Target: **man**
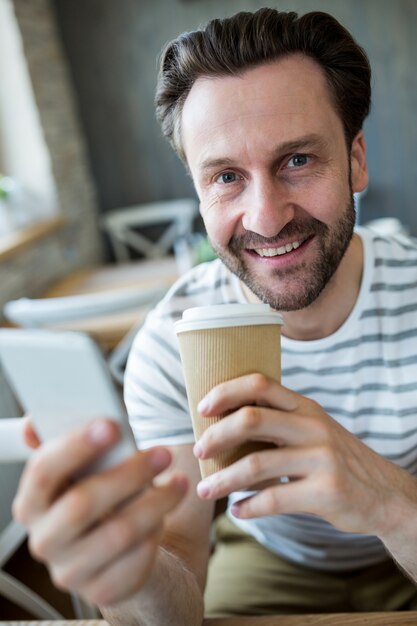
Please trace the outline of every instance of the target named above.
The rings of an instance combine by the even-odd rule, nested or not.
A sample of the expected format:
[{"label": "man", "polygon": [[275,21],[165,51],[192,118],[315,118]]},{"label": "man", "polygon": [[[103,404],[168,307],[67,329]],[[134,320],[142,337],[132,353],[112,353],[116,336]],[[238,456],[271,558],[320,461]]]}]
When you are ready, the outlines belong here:
[{"label": "man", "polygon": [[[76,590],[99,606],[112,624],[202,624],[203,614],[294,613],[417,608],[417,472],[416,431],[417,410],[415,305],[417,294],[417,245],[410,240],[381,238],[363,229],[354,234],[353,193],[365,189],[368,179],[362,125],[370,106],[370,71],[365,53],[333,18],[323,13],[297,14],[265,9],[210,23],[205,30],[182,35],[164,50],[157,94],[157,111],[163,130],[192,174],[209,238],[221,260],[195,268],[178,282],[147,320],[132,349],[127,370],[125,395],[133,429],[145,449],[118,467],[73,485],[69,477],[116,440],[116,427],[103,419],[67,438],[41,448],[26,471],[14,506],[15,516],[29,528],[31,550],[47,563],[57,585]],[[256,373],[218,386],[202,399],[199,409],[203,416],[227,414],[226,418],[209,429],[194,446],[173,324],[190,305],[265,301],[283,314],[283,386]],[[276,447],[245,458],[207,480],[200,481],[197,461],[238,443],[262,439]],[[229,496],[229,515],[218,523],[218,542],[206,583],[210,549],[209,535],[216,500]],[[251,493],[251,485],[284,476],[290,480]],[[158,477],[172,462],[167,479]]]}]

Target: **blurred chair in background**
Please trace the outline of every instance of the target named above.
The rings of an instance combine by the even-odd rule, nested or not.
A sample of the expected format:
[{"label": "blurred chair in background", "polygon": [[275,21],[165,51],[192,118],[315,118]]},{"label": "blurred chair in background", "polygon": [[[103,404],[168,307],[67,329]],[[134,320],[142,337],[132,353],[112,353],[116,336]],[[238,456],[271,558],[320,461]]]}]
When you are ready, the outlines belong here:
[{"label": "blurred chair in background", "polygon": [[[16,325],[26,327],[42,327],[83,331],[91,334],[106,351],[113,349],[132,327],[140,325],[149,310],[160,299],[182,272],[189,268],[191,261],[180,244],[181,240],[187,241],[193,232],[193,224],[198,212],[198,202],[194,199],[187,198],[178,200],[147,204],[113,211],[102,218],[102,225],[110,237],[118,263],[76,271],[61,280],[39,298],[23,298],[5,303],[4,312],[6,319]],[[147,234],[139,232],[140,227],[155,227],[159,232],[154,242]],[[133,250],[145,258],[133,260],[128,258]]]},{"label": "blurred chair in background", "polygon": [[[180,240],[189,236],[193,232],[194,221],[198,215],[198,203],[196,199],[188,198],[156,202],[117,209],[106,213],[101,220],[101,225],[110,238],[115,257],[117,262],[127,261],[131,256],[131,251],[139,252],[144,257],[150,259],[160,258],[169,255],[174,250],[174,244]],[[146,232],[151,227],[160,227],[156,238],[151,238]]]}]

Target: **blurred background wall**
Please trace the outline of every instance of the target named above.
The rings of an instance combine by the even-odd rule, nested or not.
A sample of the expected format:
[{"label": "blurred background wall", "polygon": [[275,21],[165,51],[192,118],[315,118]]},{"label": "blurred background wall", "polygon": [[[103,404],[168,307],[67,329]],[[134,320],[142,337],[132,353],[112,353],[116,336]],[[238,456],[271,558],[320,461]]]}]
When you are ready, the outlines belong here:
[{"label": "blurred background wall", "polygon": [[[14,12],[53,179],[57,203],[55,210],[66,220],[61,228],[15,254],[0,257],[0,305],[13,298],[38,294],[73,269],[101,262],[109,257],[98,224],[100,213],[128,205],[194,195],[192,183],[181,164],[161,135],[155,119],[153,102],[159,53],[163,45],[184,30],[197,28],[216,16],[223,17],[239,10],[254,10],[267,4],[266,0],[111,0],[0,0],[1,5]],[[314,9],[329,11],[350,29],[369,54],[373,68],[373,109],[365,126],[370,174],[369,190],[361,202],[360,223],[379,217],[396,216],[417,236],[417,212],[414,205],[417,155],[417,73],[414,67],[417,0],[280,0],[268,4],[281,10],[296,10],[301,14]],[[0,59],[0,88],[5,92],[4,71],[11,71],[7,59]],[[0,124],[0,152],[6,135]],[[26,143],[16,137],[17,147],[28,150]]]},{"label": "blurred background wall", "polygon": [[182,31],[197,28],[211,18],[230,15],[239,10],[254,10],[266,5],[284,10],[293,10],[302,13],[312,10],[329,11],[348,28],[367,51],[373,67],[373,109],[365,128],[368,147],[370,186],[361,206],[361,222],[377,217],[396,216],[417,235],[417,212],[415,208],[415,191],[417,152],[417,125],[414,120],[417,109],[417,74],[415,68],[415,34],[417,30],[417,2],[413,0],[285,0],[274,2],[261,0],[120,0],[51,0],[54,9],[74,84],[93,174],[97,187],[99,210],[103,211],[134,203],[192,194],[192,186],[181,165],[161,136],[154,117],[153,96],[156,78],[158,53],[163,45]]},{"label": "blurred background wall", "polygon": [[[38,294],[56,280],[73,269],[102,262],[103,254],[103,239],[97,225],[98,219],[95,182],[92,178],[82,129],[79,123],[77,99],[74,90],[54,13],[48,0],[0,0],[0,55],[0,173],[20,178],[21,171],[32,169],[32,174],[41,175],[39,160],[42,155],[45,167],[50,167],[51,184],[55,195],[55,206],[48,206],[47,214],[42,206],[28,207],[51,217],[55,215],[62,217],[62,226],[36,242],[6,254],[4,250],[14,238],[14,234],[0,238],[0,310],[5,302],[16,297]],[[42,154],[36,148],[34,137],[27,130],[32,119],[36,121],[36,137],[44,143]],[[22,113],[23,105],[34,108],[25,119]],[[26,94],[16,88],[25,79]],[[29,97],[25,102],[18,101],[22,94]],[[15,44],[6,47],[8,38]]]}]

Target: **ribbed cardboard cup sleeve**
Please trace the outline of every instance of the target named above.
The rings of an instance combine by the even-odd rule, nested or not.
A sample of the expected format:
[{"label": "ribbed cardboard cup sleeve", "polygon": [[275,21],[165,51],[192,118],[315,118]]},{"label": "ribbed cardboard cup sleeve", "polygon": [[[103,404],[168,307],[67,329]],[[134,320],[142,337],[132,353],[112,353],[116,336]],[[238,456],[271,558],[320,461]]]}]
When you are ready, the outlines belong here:
[{"label": "ribbed cardboard cup sleeve", "polygon": [[[198,403],[213,387],[222,382],[251,373],[259,372],[280,382],[281,374],[280,335],[281,328],[280,324],[255,325],[185,331],[178,334],[179,345],[195,439],[198,440],[206,428],[224,416],[201,417],[197,410]],[[200,461],[201,474],[203,478],[227,466],[251,452],[271,447],[271,445],[263,442],[249,442],[249,443],[231,448],[213,458]]]}]

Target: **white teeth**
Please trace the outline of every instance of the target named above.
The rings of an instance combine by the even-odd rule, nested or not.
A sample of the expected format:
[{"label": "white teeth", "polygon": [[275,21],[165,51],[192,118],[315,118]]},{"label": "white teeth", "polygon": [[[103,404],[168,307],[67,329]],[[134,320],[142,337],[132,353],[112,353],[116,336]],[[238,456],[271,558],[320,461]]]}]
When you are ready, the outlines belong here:
[{"label": "white teeth", "polygon": [[294,241],[296,242],[289,243],[284,246],[277,248],[271,248],[257,249],[253,250],[260,256],[265,257],[271,257],[285,254],[299,247],[302,244],[298,241]]}]

